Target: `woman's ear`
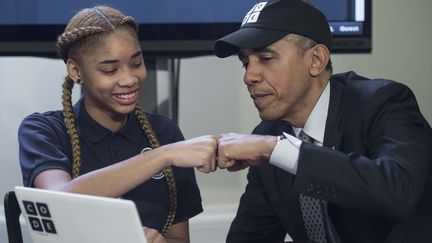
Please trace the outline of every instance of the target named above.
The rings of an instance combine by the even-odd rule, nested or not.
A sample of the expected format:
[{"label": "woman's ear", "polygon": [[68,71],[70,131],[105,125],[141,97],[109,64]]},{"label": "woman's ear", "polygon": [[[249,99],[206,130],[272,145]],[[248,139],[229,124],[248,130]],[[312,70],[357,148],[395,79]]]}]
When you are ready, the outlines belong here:
[{"label": "woman's ear", "polygon": [[75,83],[80,84],[81,84],[81,81],[80,68],[78,64],[78,63],[73,60],[69,58],[66,63],[66,66],[68,75]]},{"label": "woman's ear", "polygon": [[326,67],[330,59],[330,53],[327,47],[321,44],[317,44],[319,45],[314,46],[312,50],[312,62],[310,67],[310,71],[311,75],[315,77],[319,75]]}]

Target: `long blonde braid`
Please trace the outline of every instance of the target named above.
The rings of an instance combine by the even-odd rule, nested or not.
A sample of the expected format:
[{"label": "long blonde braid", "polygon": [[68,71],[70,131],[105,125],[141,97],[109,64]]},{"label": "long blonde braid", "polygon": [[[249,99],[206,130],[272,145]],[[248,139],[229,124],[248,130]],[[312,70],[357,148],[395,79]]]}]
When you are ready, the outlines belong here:
[{"label": "long blonde braid", "polygon": [[74,84],[73,80],[71,80],[69,76],[64,77],[63,89],[62,102],[64,111],[63,111],[65,123],[70,137],[70,141],[72,148],[72,177],[75,178],[80,175],[81,159],[81,155],[79,138],[79,134],[75,124],[75,122],[71,95]]},{"label": "long blonde braid", "polygon": [[[170,208],[167,220],[162,230],[161,234],[164,235],[172,224],[174,220],[176,212],[177,206],[177,192],[175,180],[171,167],[167,167],[162,170],[165,178],[168,185],[170,197]],[[152,129],[151,125],[148,120],[139,103],[137,103],[135,107],[135,114],[141,125],[141,127],[144,131],[146,135],[149,140],[151,147],[154,149],[160,146],[160,145]]]}]

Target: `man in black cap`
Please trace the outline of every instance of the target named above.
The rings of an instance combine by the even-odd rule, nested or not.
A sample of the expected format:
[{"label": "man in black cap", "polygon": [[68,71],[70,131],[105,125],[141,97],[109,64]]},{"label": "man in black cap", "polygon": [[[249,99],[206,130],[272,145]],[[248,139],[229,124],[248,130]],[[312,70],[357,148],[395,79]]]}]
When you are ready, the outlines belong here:
[{"label": "man in black cap", "polygon": [[287,234],[296,242],[345,242],[349,243],[400,242],[432,242],[432,204],[432,184],[430,162],[432,158],[432,135],[431,128],[419,110],[415,97],[409,88],[398,82],[381,79],[370,80],[353,72],[332,75],[330,53],[332,40],[327,20],[321,12],[305,1],[297,0],[280,0],[258,3],[246,14],[240,29],[216,41],[215,54],[221,58],[237,53],[245,68],[244,81],[262,120],[250,135],[232,133],[221,135],[219,141],[218,166],[233,171],[249,167],[248,184],[229,232],[226,242],[283,242]]}]

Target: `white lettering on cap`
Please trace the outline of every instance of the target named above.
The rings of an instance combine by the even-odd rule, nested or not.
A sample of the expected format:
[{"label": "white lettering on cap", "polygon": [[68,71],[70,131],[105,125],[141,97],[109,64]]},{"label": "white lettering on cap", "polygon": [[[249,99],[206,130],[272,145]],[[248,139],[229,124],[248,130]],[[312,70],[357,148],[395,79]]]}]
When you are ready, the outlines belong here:
[{"label": "white lettering on cap", "polygon": [[247,23],[253,23],[257,22],[259,16],[261,12],[264,8],[267,3],[268,2],[261,2],[256,4],[251,8],[251,9],[245,16],[242,22],[242,26],[243,25]]}]

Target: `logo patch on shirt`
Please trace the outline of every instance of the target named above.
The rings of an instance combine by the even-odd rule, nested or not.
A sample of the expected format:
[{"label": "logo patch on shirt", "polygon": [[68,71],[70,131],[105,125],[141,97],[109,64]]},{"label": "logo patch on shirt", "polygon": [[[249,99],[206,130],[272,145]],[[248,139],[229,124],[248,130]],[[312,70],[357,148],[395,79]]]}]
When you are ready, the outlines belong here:
[{"label": "logo patch on shirt", "polygon": [[243,20],[241,25],[243,25],[247,23],[253,23],[257,22],[259,16],[261,12],[267,3],[268,2],[262,2],[255,4],[252,8],[245,16]]},{"label": "logo patch on shirt", "polygon": [[164,178],[164,175],[162,171],[159,172],[153,176],[152,175],[152,179],[154,179],[158,180]]},{"label": "logo patch on shirt", "polygon": [[[159,172],[153,176],[152,175],[152,179],[154,179],[158,180],[164,178],[164,175],[162,171]],[[145,147],[147,148],[142,149],[141,154],[151,150],[153,149],[149,147]]]}]

